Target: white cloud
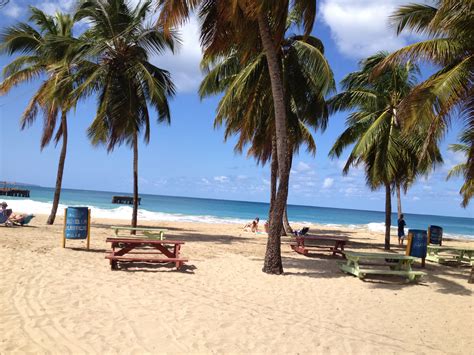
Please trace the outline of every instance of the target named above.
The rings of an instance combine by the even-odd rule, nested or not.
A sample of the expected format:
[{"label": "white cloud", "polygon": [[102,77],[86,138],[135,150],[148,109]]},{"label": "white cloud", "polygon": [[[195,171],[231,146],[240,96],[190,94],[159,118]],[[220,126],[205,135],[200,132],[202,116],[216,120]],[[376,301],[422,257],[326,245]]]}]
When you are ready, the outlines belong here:
[{"label": "white cloud", "polygon": [[203,76],[200,69],[200,63],[202,55],[199,38],[199,24],[196,17],[192,17],[179,31],[180,32],[181,44],[177,50],[177,53],[173,54],[169,51],[162,55],[154,56],[151,61],[154,65],[170,71],[172,79],[177,88],[177,92],[193,92],[198,88]]},{"label": "white cloud", "polygon": [[9,2],[5,7],[4,12],[7,16],[14,18],[18,18],[20,16],[22,8],[13,2]]},{"label": "white cloud", "polygon": [[296,168],[296,170],[300,172],[308,171],[312,168],[309,165],[303,162],[299,162]]},{"label": "white cloud", "polygon": [[227,176],[215,176],[214,178],[214,182],[215,181],[222,183],[227,182],[229,180]]},{"label": "white cloud", "polygon": [[329,178],[325,178],[323,184],[323,188],[325,189],[329,188],[333,185],[334,181],[334,180],[335,179],[327,177]]},{"label": "white cloud", "polygon": [[51,15],[57,12],[58,11],[63,12],[67,12],[72,11],[74,6],[76,5],[76,1],[72,0],[61,0],[59,1],[44,1],[38,2],[37,7],[46,13]]},{"label": "white cloud", "polygon": [[421,199],[419,197],[415,196],[411,199],[414,201],[418,201]]},{"label": "white cloud", "polygon": [[323,20],[330,28],[332,36],[337,45],[338,49],[345,55],[356,58],[363,58],[382,50],[392,51],[406,45],[407,34],[403,34],[399,36],[396,35],[396,30],[389,25],[388,18],[399,5],[407,3],[407,0],[325,0],[321,6],[321,12]]},{"label": "white cloud", "polygon": [[204,178],[202,178],[201,181],[203,183],[206,185],[209,185],[210,183],[210,181],[208,179]]}]

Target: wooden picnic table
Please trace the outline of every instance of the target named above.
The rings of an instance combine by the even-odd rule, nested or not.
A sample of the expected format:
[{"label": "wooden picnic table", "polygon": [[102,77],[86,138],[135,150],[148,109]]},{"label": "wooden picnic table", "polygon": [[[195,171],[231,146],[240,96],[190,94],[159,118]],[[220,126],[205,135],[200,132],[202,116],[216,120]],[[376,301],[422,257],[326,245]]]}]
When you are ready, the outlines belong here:
[{"label": "wooden picnic table", "polygon": [[[120,231],[128,231],[126,232],[135,231],[140,233],[142,234],[137,237],[141,237],[145,236],[149,238],[158,238],[161,240],[165,239],[164,234],[164,233],[168,231],[167,229],[156,228],[152,227],[138,227],[116,226],[111,226],[110,228],[114,230],[116,236],[119,236]],[[132,237],[133,239],[133,235],[131,235],[127,234],[128,237]]]},{"label": "wooden picnic table", "polygon": [[114,270],[118,269],[118,262],[134,262],[157,263],[175,263],[177,269],[184,265],[188,260],[180,257],[180,252],[181,246],[186,243],[184,241],[168,240],[145,239],[131,238],[107,238],[106,242],[111,243],[111,250],[106,254],[105,258],[110,260],[111,269]]},{"label": "wooden picnic table", "polygon": [[[427,253],[426,260],[439,263],[445,263],[454,262],[460,264],[464,262],[474,266],[474,247],[454,247],[434,245],[427,245]],[[439,254],[442,253],[442,255]]]},{"label": "wooden picnic table", "polygon": [[[339,267],[343,272],[352,274],[362,279],[371,274],[388,275],[405,276],[409,281],[413,281],[423,276],[427,273],[412,270],[412,265],[417,258],[400,254],[384,253],[355,252],[353,251],[343,251],[347,260],[348,261],[339,263]],[[385,266],[389,269],[371,268],[374,266]]]},{"label": "wooden picnic table", "polygon": [[345,237],[325,236],[307,235],[302,236],[295,236],[295,241],[290,244],[291,248],[298,253],[302,254],[307,256],[310,251],[315,250],[329,250],[334,257],[337,253],[344,257],[344,247],[349,240]]}]

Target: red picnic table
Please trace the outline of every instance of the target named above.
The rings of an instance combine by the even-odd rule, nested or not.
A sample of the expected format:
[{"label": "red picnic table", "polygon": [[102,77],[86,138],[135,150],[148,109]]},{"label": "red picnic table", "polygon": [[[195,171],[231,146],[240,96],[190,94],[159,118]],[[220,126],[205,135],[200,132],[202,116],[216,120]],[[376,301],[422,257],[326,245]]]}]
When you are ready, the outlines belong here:
[{"label": "red picnic table", "polygon": [[175,263],[177,269],[184,265],[188,260],[180,257],[180,253],[181,245],[185,244],[185,241],[148,239],[130,238],[107,238],[106,241],[111,243],[111,250],[106,254],[105,258],[110,260],[111,269],[114,270],[118,269],[118,262],[135,262],[158,263]]},{"label": "red picnic table", "polygon": [[339,254],[344,257],[343,250],[344,252],[344,246],[349,240],[345,237],[325,236],[306,235],[302,236],[296,236],[295,241],[290,244],[291,248],[298,253],[302,254],[307,256],[309,252],[314,249],[319,250],[326,250],[331,251],[333,255]]}]

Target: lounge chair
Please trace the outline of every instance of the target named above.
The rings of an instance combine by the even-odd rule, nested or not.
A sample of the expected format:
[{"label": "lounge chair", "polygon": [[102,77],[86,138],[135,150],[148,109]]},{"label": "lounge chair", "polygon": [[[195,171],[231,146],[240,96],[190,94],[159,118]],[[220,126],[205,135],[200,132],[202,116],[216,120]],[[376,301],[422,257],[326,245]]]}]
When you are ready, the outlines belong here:
[{"label": "lounge chair", "polygon": [[303,227],[302,229],[295,231],[293,231],[294,235],[297,236],[303,236],[308,233],[309,229],[309,227]]},{"label": "lounge chair", "polygon": [[11,209],[7,209],[3,211],[0,211],[0,224],[3,224],[8,225],[10,221],[9,220],[10,215],[12,214],[12,210]]},{"label": "lounge chair", "polygon": [[9,219],[9,221],[13,224],[18,226],[22,226],[26,225],[35,217],[33,214],[29,214],[29,215],[22,216],[21,218],[15,219]]}]

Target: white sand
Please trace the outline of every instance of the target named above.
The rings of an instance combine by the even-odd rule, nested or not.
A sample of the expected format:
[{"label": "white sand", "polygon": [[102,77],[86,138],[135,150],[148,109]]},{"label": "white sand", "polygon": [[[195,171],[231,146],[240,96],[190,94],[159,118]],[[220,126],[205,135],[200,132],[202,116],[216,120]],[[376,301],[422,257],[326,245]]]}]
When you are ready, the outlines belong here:
[{"label": "white sand", "polygon": [[[0,353],[20,352],[55,353],[318,353],[352,354],[373,353],[431,353],[472,354],[474,349],[473,286],[467,283],[468,269],[427,264],[428,275],[419,284],[405,284],[403,279],[385,278],[363,281],[338,271],[335,258],[323,254],[315,257],[305,257],[292,252],[287,244],[282,245],[285,274],[280,276],[267,275],[261,271],[265,249],[266,236],[242,232],[239,226],[189,223],[159,223],[154,226],[173,228],[166,236],[170,239],[181,239],[186,241],[182,251],[190,260],[186,272],[176,272],[170,267],[111,271],[104,254],[107,247],[105,237],[113,235],[107,226],[118,221],[93,220],[91,251],[84,250],[84,241],[68,241],[66,250],[61,247],[62,222],[59,217],[56,226],[45,226],[45,215],[33,220],[31,227],[15,228],[0,227]],[[382,250],[382,234],[358,231],[330,229],[324,233],[349,236],[353,242],[348,249]],[[446,241],[447,245],[462,244],[466,241]]]}]

